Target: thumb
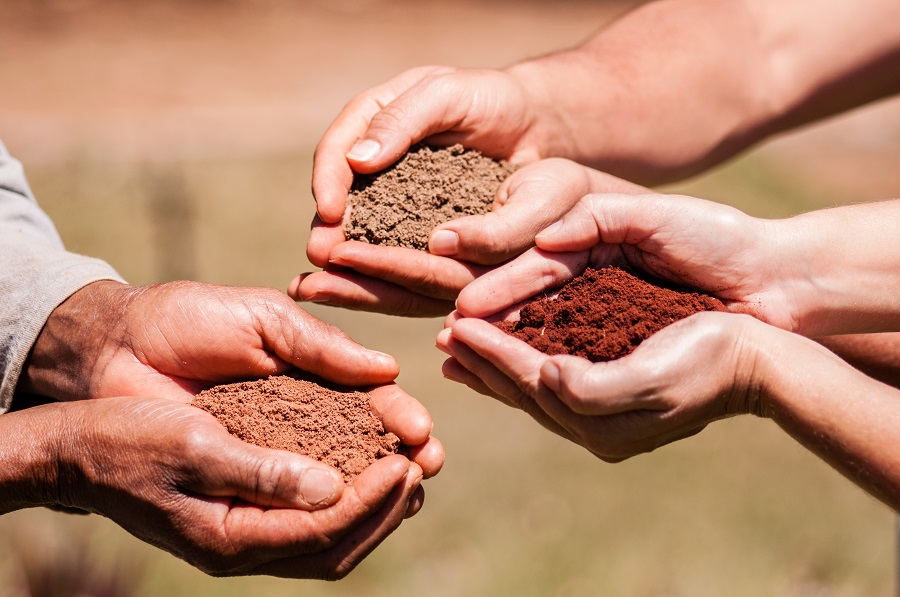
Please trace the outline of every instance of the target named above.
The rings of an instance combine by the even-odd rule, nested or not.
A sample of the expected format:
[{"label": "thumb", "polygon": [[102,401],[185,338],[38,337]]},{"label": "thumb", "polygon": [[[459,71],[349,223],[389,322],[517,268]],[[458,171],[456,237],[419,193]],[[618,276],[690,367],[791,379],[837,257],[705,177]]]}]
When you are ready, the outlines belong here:
[{"label": "thumb", "polygon": [[265,306],[258,318],[259,332],[266,346],[284,361],[300,369],[344,385],[359,386],[380,384],[392,381],[399,374],[399,367],[395,359],[386,353],[367,349],[355,341],[342,331],[308,314],[285,296],[283,301]]},{"label": "thumb", "polygon": [[590,180],[581,166],[573,168],[571,163],[565,160],[548,159],[525,167],[512,174],[499,188],[493,210],[487,214],[456,219],[436,227],[429,240],[429,250],[434,254],[487,265],[502,263],[522,253],[534,245],[536,234],[571,210],[588,191]]},{"label": "thumb", "polygon": [[485,265],[492,265],[501,263],[524,252],[532,246],[535,233],[547,223],[536,221],[535,214],[508,204],[486,214],[460,218],[436,227],[429,237],[429,251],[433,254]]},{"label": "thumb", "polygon": [[344,482],[337,470],[310,458],[289,452],[258,447],[224,434],[220,438],[216,433],[215,446],[209,446],[204,458],[198,460],[197,481],[191,489],[204,495],[228,497],[233,496],[256,505],[267,507],[313,510],[327,507],[338,501],[344,489]]},{"label": "thumb", "polygon": [[346,157],[355,171],[362,173],[371,173],[379,171],[394,163],[414,144],[429,136],[450,129],[464,119],[466,103],[462,87],[453,75],[454,68],[431,68],[431,72],[388,104],[373,116],[365,133],[348,152]]}]

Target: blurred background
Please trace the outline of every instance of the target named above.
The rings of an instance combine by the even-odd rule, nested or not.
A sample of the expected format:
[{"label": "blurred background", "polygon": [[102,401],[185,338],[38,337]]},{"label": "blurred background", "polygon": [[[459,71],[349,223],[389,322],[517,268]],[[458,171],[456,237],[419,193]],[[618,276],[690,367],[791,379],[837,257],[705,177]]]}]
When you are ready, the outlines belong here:
[{"label": "blurred background", "polygon": [[[634,2],[543,1],[281,0],[0,0],[0,138],[24,164],[35,192],[71,250],[104,258],[136,285],[185,278],[225,284],[285,287],[292,276],[310,268],[303,250],[314,208],[309,188],[312,152],[319,137],[347,99],[409,67],[426,63],[494,67],[578,43]],[[893,514],[791,441],[770,422],[745,418],[717,423],[695,438],[613,466],[541,430],[526,417],[440,377],[441,354],[431,346],[441,320],[406,320],[308,306],[309,310],[371,347],[395,354],[402,366],[401,385],[430,408],[448,455],[442,475],[426,483],[428,498],[423,513],[406,523],[345,581],[334,584],[261,578],[213,579],[132,537],[105,519],[29,509],[0,517],[0,595],[276,595],[412,595],[857,596],[890,595],[893,585]],[[891,100],[775,141],[698,179],[667,188],[729,203],[756,215],[777,217],[815,208],[898,196],[900,178],[900,103]]]}]

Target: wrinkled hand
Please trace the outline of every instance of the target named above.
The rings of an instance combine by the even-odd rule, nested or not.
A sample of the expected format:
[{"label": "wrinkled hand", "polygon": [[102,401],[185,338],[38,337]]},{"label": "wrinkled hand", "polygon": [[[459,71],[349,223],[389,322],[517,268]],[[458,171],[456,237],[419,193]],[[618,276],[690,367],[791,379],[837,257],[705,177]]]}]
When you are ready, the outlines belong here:
[{"label": "wrinkled hand", "polygon": [[535,240],[537,246],[511,262],[483,276],[462,290],[456,307],[464,317],[485,317],[509,308],[545,290],[560,286],[590,267],[617,266],[710,293],[722,300],[731,311],[751,314],[764,321],[787,330],[796,330],[799,314],[794,296],[803,277],[798,269],[803,267],[803,259],[781,259],[797,252],[790,248],[790,236],[779,222],[753,218],[733,208],[712,202],[681,196],[633,195],[587,195],[561,221],[538,234]]},{"label": "wrinkled hand", "polygon": [[[49,501],[105,515],[140,539],[170,552],[206,572],[218,576],[261,574],[295,578],[337,579],[347,574],[409,515],[415,514],[422,502],[422,468],[399,455],[378,460],[346,487],[335,469],[294,453],[255,447],[230,436],[214,417],[192,406],[166,399],[123,397],[36,407],[10,416],[34,416],[60,411],[59,476]],[[390,412],[392,402],[422,409],[393,386],[372,395],[377,407]],[[432,474],[439,461],[433,458],[426,465]]]},{"label": "wrinkled hand", "polygon": [[372,391],[387,430],[399,436],[411,448],[410,455],[429,476],[436,474],[444,457],[440,441],[429,437],[433,424],[426,409],[390,382],[397,374],[397,364],[391,356],[366,349],[335,328],[305,313],[285,295],[272,289],[226,287],[190,282],[178,282],[146,287],[134,287],[114,282],[96,282],[79,291],[54,311],[36,343],[26,368],[23,389],[61,400],[104,398],[127,395],[155,396],[188,403],[198,391],[219,383],[268,376],[295,367],[347,386],[377,386]]},{"label": "wrinkled hand", "polygon": [[283,293],[267,288],[236,288],[189,282],[176,282],[140,288],[113,282],[96,282],[75,293],[53,312],[37,340],[25,372],[26,390],[62,400],[132,395],[149,395],[188,401],[200,390],[222,382],[268,376],[295,367],[341,384],[353,386],[387,383],[395,378],[399,368],[391,356],[363,348],[341,331],[305,313]]},{"label": "wrinkled hand", "polygon": [[594,363],[580,357],[560,355],[548,356],[482,320],[450,316],[447,327],[438,336],[437,346],[452,357],[443,364],[444,376],[526,412],[546,428],[582,446],[605,461],[616,462],[698,433],[711,421],[756,410],[759,401],[752,376],[754,369],[754,343],[748,340],[755,326],[764,325],[747,316],[705,311],[671,325],[645,340],[632,354],[610,362]]},{"label": "wrinkled hand", "polygon": [[520,254],[532,246],[537,233],[564,215],[588,192],[645,193],[644,188],[562,159],[548,159],[522,168],[507,179],[500,187],[492,211],[484,215],[463,217],[440,225],[431,233],[428,252],[396,247],[378,246],[355,241],[345,241],[341,227],[314,227],[310,242],[310,253],[326,258],[318,263],[330,267],[329,271],[301,275],[291,283],[288,292],[293,298],[355,309],[413,316],[431,316],[449,313],[460,290],[496,265]]}]

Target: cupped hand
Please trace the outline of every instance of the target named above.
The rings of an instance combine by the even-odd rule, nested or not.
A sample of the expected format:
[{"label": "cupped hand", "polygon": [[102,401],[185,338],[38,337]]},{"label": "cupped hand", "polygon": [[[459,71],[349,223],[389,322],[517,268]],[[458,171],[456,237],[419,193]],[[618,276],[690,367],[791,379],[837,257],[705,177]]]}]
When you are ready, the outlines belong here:
[{"label": "cupped hand", "polygon": [[558,222],[538,234],[535,240],[537,246],[509,263],[483,276],[462,290],[455,305],[464,317],[483,317],[508,308],[543,291],[560,286],[590,267],[617,266],[711,294],[722,300],[731,311],[750,314],[766,322],[788,330],[796,330],[799,317],[795,298],[803,264],[790,245],[791,238],[777,222],[754,218],[728,206],[684,196],[597,194],[586,196]]},{"label": "cupped hand", "polygon": [[607,462],[616,462],[700,432],[708,423],[728,416],[757,411],[759,401],[753,376],[756,344],[753,340],[753,328],[764,325],[747,316],[706,311],[670,325],[643,342],[633,353],[611,362],[593,363],[580,357],[545,354],[483,320],[453,316],[438,337],[437,346],[452,357],[443,366],[444,375],[527,413],[544,427],[580,445]]},{"label": "cupped hand", "polygon": [[65,409],[59,461],[58,503],[105,515],[139,538],[176,555],[209,574],[220,576],[262,574],[295,578],[335,579],[347,575],[366,555],[421,506],[423,469],[399,454],[378,460],[346,486],[335,469],[300,455],[253,446],[230,436],[214,417],[197,408],[175,401],[155,398],[123,397],[52,405],[31,409],[30,417],[41,413],[38,409]]},{"label": "cupped hand", "polygon": [[509,177],[500,187],[492,211],[484,215],[462,217],[440,225],[431,233],[428,252],[396,247],[383,247],[355,241],[345,241],[341,227],[313,229],[310,244],[325,243],[313,253],[324,253],[324,245],[328,245],[326,271],[301,275],[292,281],[288,293],[297,300],[314,301],[347,308],[410,316],[430,316],[446,314],[453,309],[455,299],[462,288],[497,265],[518,255],[532,247],[537,233],[563,216],[585,195],[592,192],[643,193],[644,188],[564,159],[547,159],[522,168]]},{"label": "cupped hand", "polygon": [[130,395],[150,395],[187,401],[202,388],[229,381],[263,377],[295,367],[346,386],[382,384],[393,380],[399,371],[396,361],[387,354],[365,349],[341,331],[307,314],[284,294],[273,289],[225,287],[191,282],[176,282],[140,288],[113,282],[96,282],[75,293],[51,314],[35,345],[25,371],[25,389],[62,400]]},{"label": "cupped hand", "polygon": [[317,203],[318,221],[308,249],[310,260],[317,266],[325,266],[329,248],[318,241],[323,228],[339,226],[345,207],[354,172],[367,173],[377,172],[396,162],[412,145],[422,140],[439,145],[462,144],[496,158],[526,164],[541,158],[536,142],[530,138],[529,132],[533,116],[529,111],[526,88],[512,74],[491,70],[462,70],[449,67],[430,66],[412,69],[379,86],[364,92],[349,102],[325,133],[315,152],[312,188]]}]

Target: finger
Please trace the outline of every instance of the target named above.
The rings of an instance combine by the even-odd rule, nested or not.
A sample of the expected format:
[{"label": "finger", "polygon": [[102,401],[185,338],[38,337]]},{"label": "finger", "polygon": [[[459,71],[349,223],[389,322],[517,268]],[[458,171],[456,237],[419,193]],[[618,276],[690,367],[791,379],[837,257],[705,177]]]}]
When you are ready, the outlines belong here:
[{"label": "finger", "polygon": [[343,226],[340,221],[330,224],[325,224],[318,215],[314,217],[309,238],[306,249],[307,256],[311,263],[318,267],[325,267],[328,262],[328,258],[333,248],[346,240],[344,235]]},{"label": "finger", "polygon": [[306,313],[287,297],[278,293],[283,300],[270,300],[262,306],[262,311],[256,311],[260,334],[266,345],[280,358],[296,367],[337,383],[354,386],[380,384],[392,381],[399,372],[399,367],[393,357],[384,353],[367,349],[354,341],[342,331]]},{"label": "finger", "polygon": [[548,251],[563,252],[584,250],[600,243],[637,245],[651,236],[670,219],[671,209],[684,210],[684,204],[666,200],[663,196],[651,194],[635,195],[609,193],[587,195],[568,213],[558,222],[539,233],[535,239],[537,246]]},{"label": "finger", "polygon": [[417,464],[422,468],[424,478],[430,478],[438,474],[443,466],[445,458],[445,450],[443,445],[436,437],[429,437],[425,442],[417,445],[408,447],[408,455],[409,459]]},{"label": "finger", "polygon": [[407,483],[412,464],[401,456],[391,456],[377,461],[362,472],[346,490],[341,500],[332,507],[314,512],[305,512],[289,509],[263,509],[237,504],[231,508],[223,527],[232,550],[241,556],[242,564],[227,573],[232,574],[245,574],[257,566],[302,556],[303,561],[326,554],[350,540],[373,519],[377,519],[384,510],[400,509],[400,505],[391,503],[397,498],[399,488],[401,493],[412,493],[403,489]]},{"label": "finger", "polygon": [[440,225],[432,232],[428,249],[435,254],[482,264],[497,264],[516,256],[533,246],[535,235],[567,213],[589,190],[591,179],[586,168],[565,160],[550,159],[522,168],[510,176],[500,188],[493,210],[489,214],[459,218]]},{"label": "finger", "polygon": [[454,356],[445,360],[442,366],[442,373],[445,378],[458,383],[465,385],[477,393],[490,397],[512,408],[518,408],[511,400],[496,392],[485,384],[478,376],[470,371],[458,361]]},{"label": "finger", "polygon": [[402,482],[396,486],[378,510],[349,532],[332,547],[319,553],[314,553],[298,558],[285,559],[268,563],[255,568],[252,573],[291,578],[317,578],[327,580],[336,580],[345,577],[372,551],[401,524],[411,506],[411,502],[419,487],[422,477],[421,472],[415,464],[410,463],[408,471]]},{"label": "finger", "polygon": [[457,321],[463,317],[455,310],[448,314],[443,323],[444,329],[450,328]]},{"label": "finger", "polygon": [[456,77],[451,76],[455,69],[444,67],[426,67],[410,76],[418,80],[373,115],[363,136],[347,154],[347,158],[354,170],[364,173],[376,172],[392,164],[408,150],[411,145],[430,136],[456,127],[465,120],[471,100],[471,89]]},{"label": "finger", "polygon": [[573,253],[550,253],[537,249],[531,249],[509,263],[478,278],[461,291],[456,302],[456,308],[464,316],[470,318],[484,318],[515,305],[546,290],[558,287],[584,271],[588,264],[589,253],[585,251]]},{"label": "finger", "polygon": [[631,358],[633,354],[617,360],[600,363],[592,363],[585,358],[556,355],[543,364],[540,373],[541,382],[554,393],[569,409],[578,414],[590,416],[611,415],[634,410],[644,410],[650,407],[648,400],[654,394],[654,386],[647,383],[652,374],[641,366],[640,358]]},{"label": "finger", "polygon": [[424,504],[425,498],[425,491],[424,487],[420,485],[413,493],[409,501],[405,518],[410,518],[416,515],[420,511]]},{"label": "finger", "polygon": [[311,510],[328,507],[340,498],[344,489],[343,479],[335,469],[310,458],[284,451],[261,448],[234,438],[216,423],[209,433],[195,432],[187,449],[194,455],[190,460],[198,465],[191,469],[191,480],[186,483],[186,488],[201,495],[223,497],[238,497],[249,503],[268,508],[293,508]]},{"label": "finger", "polygon": [[316,272],[304,277],[299,281],[295,290],[297,299],[357,310],[413,317],[430,317],[441,316],[453,310],[453,302],[423,296],[394,284],[352,272]]},{"label": "finger", "polygon": [[539,384],[539,369],[547,356],[484,321],[465,319],[454,326],[448,346],[453,357],[468,370],[476,375],[494,393],[504,397],[515,407],[521,409],[546,428],[571,440],[572,434],[550,418],[541,405],[549,392]]},{"label": "finger", "polygon": [[422,444],[429,438],[433,425],[431,418],[425,407],[395,384],[388,384],[371,389],[369,393],[372,406],[376,413],[381,419],[386,430],[396,434],[405,445],[414,446]]},{"label": "finger", "polygon": [[329,264],[348,268],[365,275],[387,281],[427,297],[445,300],[454,300],[461,289],[483,273],[486,269],[443,257],[436,256],[425,252],[401,247],[379,246],[349,240],[334,247],[329,257]]}]

